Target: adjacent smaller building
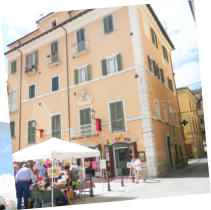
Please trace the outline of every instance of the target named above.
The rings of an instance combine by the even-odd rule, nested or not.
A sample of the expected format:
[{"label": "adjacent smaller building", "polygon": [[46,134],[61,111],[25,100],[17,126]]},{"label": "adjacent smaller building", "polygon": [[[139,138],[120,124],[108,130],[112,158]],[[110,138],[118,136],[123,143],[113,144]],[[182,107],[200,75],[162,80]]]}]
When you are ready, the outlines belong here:
[{"label": "adjacent smaller building", "polygon": [[188,88],[179,88],[181,89],[177,89],[177,92],[180,110],[181,118],[182,123],[184,132],[185,142],[186,151],[190,159],[191,158],[196,158],[201,157],[204,153],[202,138],[199,124],[198,107],[198,100],[191,90]]}]

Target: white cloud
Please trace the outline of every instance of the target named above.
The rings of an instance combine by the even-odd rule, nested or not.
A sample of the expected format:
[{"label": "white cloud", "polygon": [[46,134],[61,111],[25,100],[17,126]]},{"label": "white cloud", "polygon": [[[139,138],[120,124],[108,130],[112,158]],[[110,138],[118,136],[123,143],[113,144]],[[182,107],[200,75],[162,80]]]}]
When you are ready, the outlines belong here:
[{"label": "white cloud", "polygon": [[15,183],[14,176],[13,176],[10,174],[2,174],[4,175],[0,175],[0,195],[5,198],[3,199],[10,200],[14,200],[14,201],[16,200],[16,196]]},{"label": "white cloud", "polygon": [[175,69],[175,76],[176,86],[177,88],[184,87],[188,85],[190,85],[199,82],[200,80],[199,63],[197,62],[190,62],[183,65],[178,69]]}]

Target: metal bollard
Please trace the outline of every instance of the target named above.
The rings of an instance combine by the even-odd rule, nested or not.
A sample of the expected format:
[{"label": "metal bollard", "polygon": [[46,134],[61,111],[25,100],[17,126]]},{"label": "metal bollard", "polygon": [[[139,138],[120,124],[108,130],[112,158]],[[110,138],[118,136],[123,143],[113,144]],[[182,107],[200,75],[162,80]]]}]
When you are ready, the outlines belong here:
[{"label": "metal bollard", "polygon": [[108,191],[111,191],[110,184],[109,176],[107,176],[108,178]]},{"label": "metal bollard", "polygon": [[92,177],[90,173],[90,197],[94,197],[92,185]]},{"label": "metal bollard", "polygon": [[122,174],[122,168],[121,171],[121,186],[124,186]]}]

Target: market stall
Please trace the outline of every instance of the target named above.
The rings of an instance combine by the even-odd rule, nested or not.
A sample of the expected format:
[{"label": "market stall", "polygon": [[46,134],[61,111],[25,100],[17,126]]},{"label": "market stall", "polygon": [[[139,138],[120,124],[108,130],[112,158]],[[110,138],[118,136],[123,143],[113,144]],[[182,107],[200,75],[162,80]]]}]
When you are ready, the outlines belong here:
[{"label": "market stall", "polygon": [[51,199],[52,205],[53,207],[54,197],[53,193],[54,194],[53,190],[54,186],[54,176],[53,174],[57,171],[53,169],[55,164],[54,164],[56,160],[61,160],[68,161],[74,158],[75,159],[82,159],[83,167],[82,166],[83,172],[83,177],[85,177],[84,158],[96,157],[100,157],[100,152],[86,147],[81,145],[55,138],[50,138],[50,139],[44,142],[34,145],[31,146],[21,150],[13,154],[13,157],[14,161],[18,162],[22,162],[32,160],[34,161],[39,160],[50,160],[51,169]]}]

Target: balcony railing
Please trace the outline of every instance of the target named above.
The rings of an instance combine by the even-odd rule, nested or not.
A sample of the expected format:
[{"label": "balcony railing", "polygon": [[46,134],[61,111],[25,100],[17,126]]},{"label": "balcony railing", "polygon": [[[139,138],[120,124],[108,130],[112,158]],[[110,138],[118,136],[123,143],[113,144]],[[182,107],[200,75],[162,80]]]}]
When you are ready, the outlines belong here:
[{"label": "balcony railing", "polygon": [[37,66],[34,64],[28,64],[30,65],[26,65],[25,68],[25,73],[28,73],[37,71]]},{"label": "balcony railing", "polygon": [[56,63],[60,62],[59,54],[57,53],[53,55],[49,55],[47,58],[49,59],[47,61],[48,65],[54,64],[58,64]]},{"label": "balcony railing", "polygon": [[98,132],[96,130],[96,125],[94,124],[85,124],[87,125],[83,125],[76,127],[72,127],[70,130],[70,136],[72,139],[77,138],[87,137],[91,136],[98,135]]},{"label": "balcony railing", "polygon": [[87,40],[76,43],[72,45],[72,54],[74,55],[87,50],[87,41],[85,41]]}]

